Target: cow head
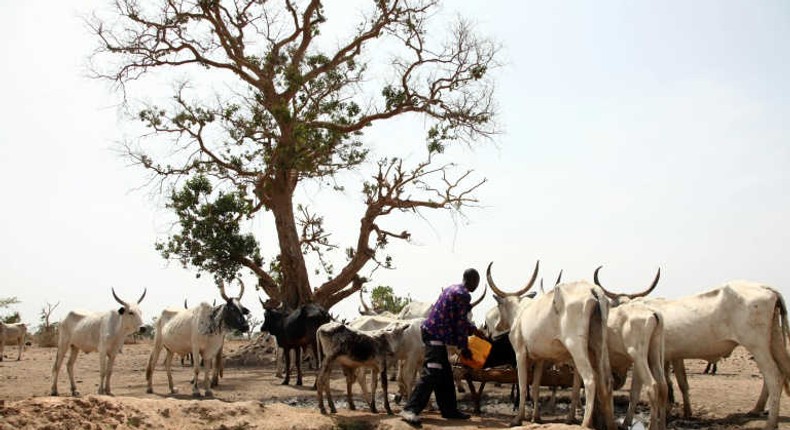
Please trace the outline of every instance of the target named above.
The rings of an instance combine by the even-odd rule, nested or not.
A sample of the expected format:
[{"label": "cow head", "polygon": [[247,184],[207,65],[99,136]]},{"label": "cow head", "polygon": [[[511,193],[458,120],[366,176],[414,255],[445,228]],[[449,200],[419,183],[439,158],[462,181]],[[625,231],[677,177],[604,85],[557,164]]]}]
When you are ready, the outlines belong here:
[{"label": "cow head", "polygon": [[259,297],[259,301],[264,310],[264,321],[261,328],[261,332],[267,332],[272,334],[276,333],[281,325],[281,322],[287,314],[284,310],[277,308],[276,302],[270,299],[265,302]]},{"label": "cow head", "polygon": [[131,304],[119,298],[112,287],[111,289],[112,293],[115,300],[123,306],[117,311],[120,316],[121,320],[122,329],[124,333],[130,334],[135,332],[144,333],[145,329],[143,322],[142,312],[138,306],[145,296],[148,289],[144,289],[144,291],[136,303]]},{"label": "cow head", "polygon": [[219,286],[221,297],[226,301],[222,317],[224,324],[229,327],[240,331],[244,333],[250,330],[249,324],[246,317],[250,311],[241,304],[240,300],[244,292],[244,286],[243,282],[239,277],[238,279],[240,286],[240,291],[238,297],[232,297],[230,298],[226,295],[224,283],[221,279],[219,282]]},{"label": "cow head", "polygon": [[641,292],[633,294],[617,293],[611,292],[602,286],[598,278],[598,274],[602,266],[598,266],[594,272],[594,283],[603,290],[603,291],[610,300],[611,307],[615,307],[628,302],[637,298],[643,297],[649,294],[656,287],[660,277],[660,268],[658,269],[655,277],[651,285],[645,290]]},{"label": "cow head", "polygon": [[497,303],[497,307],[499,311],[499,317],[495,324],[495,330],[500,332],[509,330],[514,319],[519,304],[523,298],[531,298],[535,296],[535,292],[528,293],[535,282],[539,269],[539,261],[537,261],[532,275],[528,283],[518,291],[508,293],[501,290],[497,287],[491,274],[491,269],[493,262],[489,263],[486,273],[488,283],[490,288],[494,294],[494,298]]}]

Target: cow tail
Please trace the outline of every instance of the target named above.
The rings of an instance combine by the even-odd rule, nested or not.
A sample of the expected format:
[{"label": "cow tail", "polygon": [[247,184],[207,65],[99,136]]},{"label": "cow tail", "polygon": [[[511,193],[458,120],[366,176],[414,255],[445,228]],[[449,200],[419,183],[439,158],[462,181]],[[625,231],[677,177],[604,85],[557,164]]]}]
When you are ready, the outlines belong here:
[{"label": "cow tail", "polygon": [[772,290],[777,298],[774,313],[774,320],[771,331],[771,346],[772,354],[780,369],[783,375],[783,383],[786,394],[790,395],[790,355],[788,355],[787,346],[788,338],[790,338],[790,328],[788,322],[788,315],[787,308],[782,295],[778,291]]},{"label": "cow tail", "polygon": [[157,322],[153,348],[149,357],[148,363],[146,367],[146,380],[151,381],[156,364],[158,361],[162,346],[163,341],[162,337],[162,327],[163,325],[161,319]]},{"label": "cow tail", "polygon": [[595,304],[590,317],[588,344],[591,362],[595,368],[597,382],[596,387],[597,392],[594,410],[594,422],[597,428],[614,428],[612,393],[613,384],[607,341],[608,301],[602,293],[596,289],[592,289],[592,293],[595,298]]}]

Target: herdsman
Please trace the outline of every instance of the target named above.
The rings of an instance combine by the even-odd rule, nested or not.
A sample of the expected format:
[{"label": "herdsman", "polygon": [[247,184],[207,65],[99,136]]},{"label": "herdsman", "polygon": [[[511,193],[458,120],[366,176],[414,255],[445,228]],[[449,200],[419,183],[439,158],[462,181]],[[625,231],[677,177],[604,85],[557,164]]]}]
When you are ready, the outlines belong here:
[{"label": "herdsman", "polygon": [[471,358],[471,352],[468,348],[468,336],[474,334],[482,337],[486,336],[468,319],[471,308],[471,293],[475,291],[480,281],[479,273],[474,269],[464,270],[462,283],[449,286],[442,291],[421,327],[425,353],[425,359],[419,380],[401,414],[402,419],[413,426],[421,426],[421,421],[418,416],[428,402],[433,391],[442,417],[449,419],[468,419],[469,415],[458,409],[452,370],[448,357],[447,345],[453,345],[460,349],[462,357]]}]

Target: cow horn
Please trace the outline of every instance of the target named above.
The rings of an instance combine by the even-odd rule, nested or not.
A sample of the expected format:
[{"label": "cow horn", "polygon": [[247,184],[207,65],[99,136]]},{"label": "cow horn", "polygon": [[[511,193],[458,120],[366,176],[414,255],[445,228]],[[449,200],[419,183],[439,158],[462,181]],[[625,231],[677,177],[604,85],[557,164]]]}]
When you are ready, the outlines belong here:
[{"label": "cow horn", "polygon": [[599,286],[610,299],[615,299],[621,296],[628,297],[629,299],[633,299],[646,296],[656,287],[658,282],[660,278],[660,266],[658,269],[655,277],[651,285],[644,291],[639,293],[629,294],[616,294],[609,291],[604,288],[600,283],[598,277],[598,273],[602,266],[599,266],[594,273],[594,280],[595,284]]},{"label": "cow horn", "polygon": [[266,306],[266,305],[264,301],[259,297],[258,296],[259,300],[259,301],[261,305],[265,310]]},{"label": "cow horn", "polygon": [[560,284],[563,272],[562,268],[559,273],[558,277],[555,283],[555,286],[559,284]]},{"label": "cow horn", "polygon": [[185,297],[184,304],[184,308],[187,309],[188,309],[187,299]]},{"label": "cow horn", "polygon": [[242,277],[237,277],[237,279],[240,285],[240,291],[238,296],[237,299],[240,300],[244,294],[245,286],[241,278]]},{"label": "cow horn", "polygon": [[486,286],[485,285],[481,296],[476,300],[470,304],[472,308],[482,302],[486,294],[487,290]]},{"label": "cow horn", "polygon": [[138,298],[137,304],[140,304],[144,298],[147,292],[147,288],[144,288],[144,290],[142,294],[139,299]]},{"label": "cow horn", "polygon": [[359,291],[360,295],[360,301],[364,310],[364,312],[359,312],[365,315],[368,315],[376,313],[365,303],[363,294],[363,290],[361,287]]},{"label": "cow horn", "polygon": [[545,293],[543,282],[543,278],[541,278],[540,281],[539,286],[542,294],[546,294]]},{"label": "cow horn", "polygon": [[111,287],[112,293],[113,296],[116,301],[125,307],[128,307],[128,304],[124,301],[118,297],[114,290],[114,287]]},{"label": "cow horn", "polygon": [[533,285],[537,277],[539,269],[539,260],[538,260],[535,267],[534,271],[530,280],[522,289],[515,292],[506,293],[496,287],[495,283],[493,281],[490,270],[493,263],[492,261],[487,268],[486,274],[488,282],[492,290],[496,294],[500,297],[505,298],[503,297],[513,296],[520,297],[525,294],[526,294]]},{"label": "cow horn", "polygon": [[613,300],[618,299],[619,295],[611,292],[601,285],[598,276],[599,271],[602,267],[602,265],[596,268],[594,272],[594,283],[602,289],[605,294],[608,298]]},{"label": "cow horn", "polygon": [[656,275],[651,285],[644,291],[640,293],[638,293],[627,295],[630,299],[634,299],[639,297],[643,297],[649,294],[656,287],[658,282],[660,278],[660,266],[657,271]]},{"label": "cow horn", "polygon": [[229,299],[226,294],[225,289],[225,285],[223,280],[219,278],[218,283],[218,289],[219,287],[221,297],[226,301],[229,301]]}]

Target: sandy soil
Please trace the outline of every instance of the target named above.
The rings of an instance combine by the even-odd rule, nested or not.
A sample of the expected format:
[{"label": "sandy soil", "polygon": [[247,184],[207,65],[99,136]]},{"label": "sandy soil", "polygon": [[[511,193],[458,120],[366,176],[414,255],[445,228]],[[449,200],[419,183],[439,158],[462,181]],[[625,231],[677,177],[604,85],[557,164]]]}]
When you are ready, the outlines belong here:
[{"label": "sandy soil", "polygon": [[[345,385],[338,370],[333,375],[333,391],[338,410],[337,415],[323,416],[318,412],[315,393],[310,387],[314,381],[315,371],[306,370],[305,387],[282,386],[274,374],[273,361],[262,367],[228,367],[212,399],[192,399],[190,385],[191,369],[174,365],[174,378],[179,394],[169,395],[163,366],[159,366],[154,376],[154,394],[146,394],[144,370],[151,348],[149,343],[127,345],[117,360],[112,380],[113,397],[95,395],[98,385],[98,354],[79,355],[74,374],[83,397],[48,397],[55,349],[28,347],[19,362],[7,351],[7,359],[0,363],[0,429],[238,429],[409,429],[397,417],[369,413],[359,393],[354,392],[358,411],[348,411],[345,399]],[[759,372],[745,349],[737,348],[733,356],[719,363],[719,375],[703,375],[704,362],[691,360],[687,361],[694,420],[678,419],[676,407],[669,423],[669,429],[762,429],[765,419],[744,416],[757,399],[761,386]],[[424,428],[505,428],[513,414],[508,399],[509,388],[489,385],[485,391],[482,415],[467,422],[442,420],[436,411],[424,412]],[[556,413],[543,409],[544,425],[528,425],[523,428],[556,430],[580,428],[562,424],[568,405],[569,391],[560,391]],[[790,429],[790,397],[783,396],[779,428]],[[627,404],[627,391],[620,390],[615,393],[617,415],[622,418]],[[65,366],[59,377],[60,393],[70,392]],[[645,404],[640,405],[638,419],[647,422],[649,412]],[[461,394],[461,409],[472,410],[468,394]],[[240,340],[225,344],[229,353],[243,345]],[[383,411],[382,398],[378,399],[379,410]],[[400,406],[392,402],[394,411],[400,411]],[[396,390],[395,384],[390,384],[390,394]]]}]

